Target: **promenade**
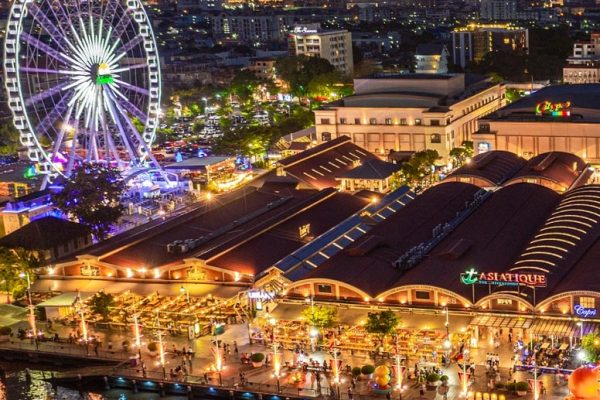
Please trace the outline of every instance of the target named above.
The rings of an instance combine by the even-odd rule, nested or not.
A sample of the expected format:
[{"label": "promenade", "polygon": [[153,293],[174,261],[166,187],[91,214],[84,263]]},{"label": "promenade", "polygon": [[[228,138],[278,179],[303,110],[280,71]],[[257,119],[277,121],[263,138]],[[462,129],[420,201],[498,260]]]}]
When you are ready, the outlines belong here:
[{"label": "promenade", "polygon": [[[0,343],[0,349],[18,349],[22,351],[75,356],[97,361],[113,361],[113,365],[93,368],[87,372],[101,375],[169,381],[249,390],[253,392],[276,393],[314,398],[366,399],[386,398],[382,395],[374,395],[369,388],[367,379],[360,379],[352,384],[351,376],[346,374],[345,366],[378,365],[385,363],[392,366],[395,360],[372,360],[367,356],[342,353],[340,357],[343,363],[340,386],[335,385],[330,372],[320,373],[318,382],[309,371],[304,382],[294,383],[290,378],[294,370],[283,366],[279,380],[274,376],[272,364],[253,369],[251,364],[241,362],[240,358],[243,353],[271,353],[272,345],[248,344],[247,325],[228,325],[224,334],[218,336],[218,340],[229,345],[229,352],[224,352],[222,371],[214,371],[215,362],[213,337],[204,337],[193,340],[177,337],[164,339],[165,359],[164,371],[157,357],[150,355],[144,344],[141,350],[142,362],[134,366],[129,359],[138,355],[139,349],[123,350],[121,344],[124,340],[133,341],[130,332],[98,331],[92,330],[88,333],[102,343],[98,346],[49,342],[38,342],[38,349],[29,339],[23,340],[13,338],[8,342]],[[488,385],[490,377],[486,375],[485,358],[489,351],[500,356],[500,378],[503,383],[530,379],[534,376],[529,372],[510,373],[512,351],[508,343],[502,343],[499,348],[488,348],[485,343],[481,343],[483,347],[471,350],[471,360],[475,365],[475,375],[469,391],[502,395],[508,399],[517,397],[504,390],[489,390]],[[421,385],[413,379],[405,379],[403,392],[394,391],[391,398],[414,399],[461,399],[461,387],[458,375],[459,366],[454,363],[440,371],[449,377],[448,390],[444,397],[443,390],[427,389],[421,396]],[[556,400],[563,399],[568,393],[565,381],[558,383],[554,374],[546,374],[538,376],[544,383],[545,390],[540,399]],[[317,351],[308,353],[306,357],[321,363],[332,358],[328,352]],[[72,327],[56,326],[48,334],[57,333],[62,340],[73,333]],[[282,355],[282,365],[291,364],[294,358],[294,352],[283,350]],[[194,355],[189,357],[182,355],[182,350],[191,351]],[[178,366],[186,373],[172,374]],[[70,374],[86,373],[85,368]],[[525,398],[533,398],[530,391]],[[68,376],[68,372],[56,376]],[[149,338],[143,337],[146,344]],[[412,369],[410,361],[407,366]]]}]

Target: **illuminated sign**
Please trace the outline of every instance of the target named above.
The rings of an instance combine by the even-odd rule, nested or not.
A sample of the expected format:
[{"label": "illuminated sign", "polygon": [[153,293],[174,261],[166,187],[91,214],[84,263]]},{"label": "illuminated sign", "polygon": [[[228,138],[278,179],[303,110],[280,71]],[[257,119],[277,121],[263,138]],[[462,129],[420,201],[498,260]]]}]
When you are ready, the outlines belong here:
[{"label": "illuminated sign", "polygon": [[574,311],[576,315],[585,318],[595,317],[597,314],[597,310],[594,308],[588,308],[584,307],[579,304],[575,305],[574,306]]},{"label": "illuminated sign", "polygon": [[96,79],[96,83],[100,85],[106,84],[110,84],[114,82],[114,79],[112,75],[98,75]]},{"label": "illuminated sign", "polygon": [[548,115],[561,117],[570,116],[570,112],[569,108],[571,107],[571,102],[567,101],[563,103],[553,103],[549,101],[545,101],[537,104],[535,109],[536,115]]},{"label": "illuminated sign", "polygon": [[495,285],[514,286],[523,285],[539,287],[546,287],[546,276],[542,274],[524,273],[512,273],[508,272],[504,273],[494,272],[479,272],[472,268],[471,269],[461,274],[460,277],[462,283],[467,285],[480,284]]},{"label": "illuminated sign", "polygon": [[309,235],[310,233],[310,223],[308,224],[306,224],[299,227],[299,235],[301,239]]}]

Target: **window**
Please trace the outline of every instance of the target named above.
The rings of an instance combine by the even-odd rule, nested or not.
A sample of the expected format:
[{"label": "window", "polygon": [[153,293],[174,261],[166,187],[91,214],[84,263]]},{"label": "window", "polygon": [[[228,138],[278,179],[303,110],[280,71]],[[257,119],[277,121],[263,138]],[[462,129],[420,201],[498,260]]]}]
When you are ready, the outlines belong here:
[{"label": "window", "polygon": [[331,139],[331,133],[327,132],[323,132],[322,135],[321,139],[323,142],[330,141]]},{"label": "window", "polygon": [[401,120],[400,118],[400,125],[407,125],[407,121],[406,118],[402,118]]},{"label": "window", "polygon": [[596,308],[595,305],[595,298],[591,297],[580,297],[579,300],[579,304],[584,308]]},{"label": "window", "polygon": [[318,284],[317,287],[317,291],[320,293],[332,293],[332,286],[327,284]]},{"label": "window", "polygon": [[370,118],[370,124],[372,125],[376,125],[377,123],[377,119],[375,118]]},{"label": "window", "polygon": [[440,121],[436,119],[432,119],[430,122],[430,125],[433,126],[440,126]]},{"label": "window", "polygon": [[356,125],[361,125],[361,121],[360,118],[356,118],[355,117],[354,122]]},{"label": "window", "polygon": [[439,134],[431,134],[430,139],[432,144],[433,143],[441,143],[441,135]]},{"label": "window", "polygon": [[415,294],[415,298],[421,300],[429,300],[430,298],[430,292],[426,291],[416,291]]},{"label": "window", "polygon": [[500,305],[512,305],[513,302],[512,299],[497,299],[497,304]]},{"label": "window", "polygon": [[390,118],[386,118],[385,120],[385,124],[388,125],[392,125],[392,119]]},{"label": "window", "polygon": [[328,118],[321,118],[320,123],[322,124],[326,124],[326,125],[330,124],[330,119]]},{"label": "window", "polygon": [[415,125],[421,125],[422,123],[421,119],[415,119]]},{"label": "window", "polygon": [[340,118],[340,124],[346,124],[347,122],[346,118]]}]

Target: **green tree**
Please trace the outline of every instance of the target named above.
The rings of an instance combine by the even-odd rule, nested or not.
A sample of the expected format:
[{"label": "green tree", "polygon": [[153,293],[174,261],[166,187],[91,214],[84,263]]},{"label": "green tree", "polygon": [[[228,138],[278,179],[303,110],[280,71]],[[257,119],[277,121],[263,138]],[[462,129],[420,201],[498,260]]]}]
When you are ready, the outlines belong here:
[{"label": "green tree", "polygon": [[279,59],[276,63],[275,68],[279,77],[287,83],[290,89],[290,92],[297,96],[305,96],[308,90],[308,86],[311,80],[317,76],[334,72],[334,68],[327,60],[317,57],[309,57],[302,55]]},{"label": "green tree", "polygon": [[28,274],[32,282],[35,278],[36,270],[44,265],[43,259],[38,251],[21,248],[10,248],[2,247],[0,250],[0,283],[4,289],[7,296],[7,302],[10,303],[10,298],[18,298],[25,290],[27,286],[27,279],[20,276],[23,273]]},{"label": "green tree", "polygon": [[246,70],[241,70],[236,74],[232,80],[230,88],[232,92],[236,95],[243,101],[249,100],[259,85],[260,81],[252,71]]},{"label": "green tree", "polygon": [[449,155],[452,159],[455,167],[458,167],[462,165],[469,159],[473,156],[474,151],[473,146],[473,141],[465,141],[458,147],[454,148],[450,150]]},{"label": "green tree", "polygon": [[395,313],[389,309],[385,311],[377,312],[369,312],[368,317],[365,328],[368,332],[376,335],[383,341],[386,336],[392,334],[395,330],[399,324],[399,320]]},{"label": "green tree", "polygon": [[591,333],[584,336],[582,340],[582,350],[585,356],[585,360],[589,362],[596,363],[600,361],[600,336],[595,333]]},{"label": "green tree", "polygon": [[341,95],[340,90],[343,85],[344,80],[341,74],[337,71],[333,71],[327,73],[321,74],[314,77],[310,80],[307,86],[307,92],[308,96],[313,98],[318,97],[324,97],[331,98],[334,94],[337,96]]},{"label": "green tree", "polygon": [[95,294],[89,301],[89,306],[92,313],[96,314],[101,316],[103,321],[107,321],[109,316],[112,309],[115,305],[115,301],[113,295],[105,292],[101,291]]},{"label": "green tree", "polygon": [[115,224],[123,214],[124,208],[119,201],[126,187],[118,170],[92,163],[83,165],[76,169],[69,179],[65,182],[63,190],[53,196],[54,205],[64,213],[74,217],[81,223],[89,227],[96,238],[101,240],[107,237],[111,225]]},{"label": "green tree", "polygon": [[10,123],[5,123],[0,125],[0,155],[12,155],[16,154],[20,146],[19,139],[19,131]]},{"label": "green tree", "polygon": [[333,307],[329,306],[311,306],[302,311],[302,315],[310,325],[316,327],[320,329],[328,328],[333,326],[335,319],[337,315],[337,309]]},{"label": "green tree", "polygon": [[145,128],[144,124],[143,124],[139,118],[135,117],[132,118],[132,123],[136,129],[139,133],[143,133]]},{"label": "green tree", "polygon": [[428,149],[423,151],[417,152],[412,155],[411,159],[401,165],[401,170],[392,177],[392,187],[397,188],[403,186],[415,187],[420,185],[426,177],[431,175],[433,167],[439,158],[439,153],[435,150]]}]

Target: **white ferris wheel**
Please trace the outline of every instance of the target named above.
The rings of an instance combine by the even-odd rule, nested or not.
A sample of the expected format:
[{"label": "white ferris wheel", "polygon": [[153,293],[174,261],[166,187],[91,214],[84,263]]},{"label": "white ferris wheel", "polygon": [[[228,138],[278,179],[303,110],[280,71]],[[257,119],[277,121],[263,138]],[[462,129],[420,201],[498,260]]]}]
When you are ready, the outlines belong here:
[{"label": "white ferris wheel", "polygon": [[35,163],[37,171],[45,176],[45,184],[60,176],[68,177],[82,162],[98,162],[125,170],[147,166],[158,166],[150,150],[158,123],[161,87],[159,61],[156,43],[150,22],[140,0],[15,0],[9,15],[4,50],[5,83],[15,126],[19,131],[21,144],[27,148],[29,159]]}]

